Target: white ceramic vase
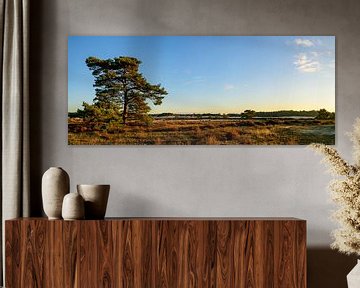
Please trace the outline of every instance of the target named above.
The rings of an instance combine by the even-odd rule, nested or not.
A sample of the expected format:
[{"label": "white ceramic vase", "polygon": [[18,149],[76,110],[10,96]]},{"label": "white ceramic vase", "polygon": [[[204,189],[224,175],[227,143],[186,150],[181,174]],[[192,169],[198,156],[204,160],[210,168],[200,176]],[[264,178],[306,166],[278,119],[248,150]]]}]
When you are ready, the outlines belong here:
[{"label": "white ceramic vase", "polygon": [[80,184],[82,185],[77,185],[77,189],[78,193],[82,196],[85,202],[85,219],[103,219],[105,216],[108,199],[110,189],[110,185],[94,185]]},{"label": "white ceramic vase", "polygon": [[69,176],[66,171],[59,167],[51,167],[43,174],[42,181],[42,192],[43,208],[45,212],[49,219],[61,219],[62,205],[63,199],[65,195],[69,193],[69,185],[70,183]]},{"label": "white ceramic vase", "polygon": [[360,286],[360,259],[359,261],[358,259],[357,264],[350,272],[347,276],[347,278],[348,288],[359,288]]},{"label": "white ceramic vase", "polygon": [[66,195],[65,195],[63,200],[62,209],[62,216],[64,220],[78,220],[83,219],[85,215],[84,208],[84,201],[81,195],[77,193],[70,193]]}]

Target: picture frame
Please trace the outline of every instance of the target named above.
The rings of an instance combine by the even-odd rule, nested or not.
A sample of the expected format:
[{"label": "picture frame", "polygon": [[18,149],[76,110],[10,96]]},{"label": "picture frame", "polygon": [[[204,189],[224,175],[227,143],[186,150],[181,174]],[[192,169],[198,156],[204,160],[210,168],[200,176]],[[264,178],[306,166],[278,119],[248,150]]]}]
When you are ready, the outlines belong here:
[{"label": "picture frame", "polygon": [[335,36],[69,36],[68,85],[68,145],[304,145],[316,142],[330,145],[335,144]]}]

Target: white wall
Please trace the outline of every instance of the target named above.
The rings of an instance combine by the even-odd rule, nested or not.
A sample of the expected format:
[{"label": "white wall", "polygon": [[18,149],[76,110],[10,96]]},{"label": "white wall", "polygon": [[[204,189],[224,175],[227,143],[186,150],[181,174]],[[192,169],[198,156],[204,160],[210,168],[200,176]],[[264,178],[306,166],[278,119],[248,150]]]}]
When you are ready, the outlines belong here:
[{"label": "white wall", "polygon": [[271,1],[263,0],[187,1],[145,0],[55,0],[37,2],[33,8],[32,47],[38,49],[32,52],[32,96],[34,100],[32,107],[33,146],[32,151],[36,180],[50,166],[62,166],[70,173],[72,191],[80,183],[109,183],[112,187],[107,216],[292,216],[308,220],[308,246],[327,246],[330,242],[329,233],[334,226],[328,218],[332,207],[326,189],[330,176],[325,173],[325,167],[318,163],[321,158],[303,146],[228,146],[224,147],[208,146],[163,146],[141,147],[136,146],[88,147],[67,146],[67,35],[335,35],[337,43],[336,132],[337,147],[350,160],[350,143],[345,135],[360,112],[360,25],[360,4],[354,1],[318,0],[277,0]]}]

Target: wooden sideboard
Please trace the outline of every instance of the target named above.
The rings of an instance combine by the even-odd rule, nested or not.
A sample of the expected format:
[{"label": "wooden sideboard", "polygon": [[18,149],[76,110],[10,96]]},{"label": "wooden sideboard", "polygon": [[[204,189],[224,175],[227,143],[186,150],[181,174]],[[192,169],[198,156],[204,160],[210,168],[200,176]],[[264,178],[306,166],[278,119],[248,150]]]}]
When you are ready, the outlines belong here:
[{"label": "wooden sideboard", "polygon": [[5,221],[6,263],[6,288],[33,287],[55,288],[72,287],[98,288],[103,287],[132,287],[136,288],[149,287],[224,287],[249,288],[253,287],[294,288],[306,288],[306,221],[292,218],[120,218],[101,220],[66,221],[60,220],[49,220],[42,218],[23,218]]}]

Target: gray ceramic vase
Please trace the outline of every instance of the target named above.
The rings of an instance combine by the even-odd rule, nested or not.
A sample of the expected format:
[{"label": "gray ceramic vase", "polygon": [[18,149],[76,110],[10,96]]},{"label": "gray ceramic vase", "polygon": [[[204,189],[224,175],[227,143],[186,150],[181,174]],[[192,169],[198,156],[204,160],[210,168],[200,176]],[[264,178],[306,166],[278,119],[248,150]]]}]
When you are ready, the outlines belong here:
[{"label": "gray ceramic vase", "polygon": [[42,192],[43,208],[45,212],[49,219],[61,219],[62,207],[63,199],[65,195],[69,193],[69,187],[70,181],[69,176],[66,171],[59,167],[51,167],[43,174],[42,181]]},{"label": "gray ceramic vase", "polygon": [[110,189],[110,185],[94,185],[80,184],[82,185],[77,185],[77,189],[78,193],[82,196],[85,202],[85,219],[104,219],[106,212],[107,205],[109,194]]},{"label": "gray ceramic vase", "polygon": [[62,207],[62,216],[64,220],[79,220],[84,219],[85,214],[84,209],[84,201],[81,195],[75,192],[76,193],[70,193],[64,196]]}]

